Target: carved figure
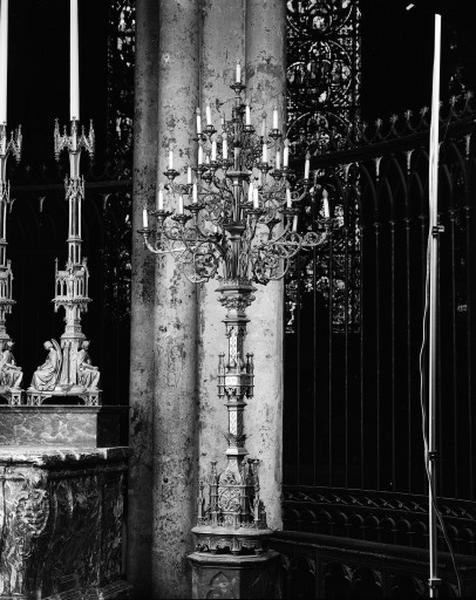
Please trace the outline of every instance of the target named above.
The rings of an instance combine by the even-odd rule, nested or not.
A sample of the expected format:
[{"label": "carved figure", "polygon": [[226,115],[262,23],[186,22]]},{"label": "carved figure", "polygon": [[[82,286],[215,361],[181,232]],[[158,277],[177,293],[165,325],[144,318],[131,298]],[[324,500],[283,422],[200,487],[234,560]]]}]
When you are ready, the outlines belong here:
[{"label": "carved figure", "polygon": [[0,369],[0,386],[7,388],[20,389],[23,377],[23,373],[21,367],[17,366],[12,350],[15,342],[9,341],[4,341],[1,346]]},{"label": "carved figure", "polygon": [[88,350],[89,348],[89,340],[84,340],[81,345],[77,355],[78,384],[89,390],[97,390],[99,385],[100,373],[98,367],[92,365]]},{"label": "carved figure", "polygon": [[32,380],[31,387],[39,391],[45,391],[54,390],[60,373],[62,358],[62,353],[58,343],[54,340],[44,342],[44,347],[48,352],[48,354],[45,362],[37,368],[33,375]]}]

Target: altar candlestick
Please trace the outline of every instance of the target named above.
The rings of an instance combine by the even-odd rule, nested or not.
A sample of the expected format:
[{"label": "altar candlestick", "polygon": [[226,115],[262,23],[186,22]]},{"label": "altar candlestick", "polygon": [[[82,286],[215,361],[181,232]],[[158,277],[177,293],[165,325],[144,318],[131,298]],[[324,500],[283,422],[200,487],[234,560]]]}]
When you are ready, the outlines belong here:
[{"label": "altar candlestick", "polygon": [[78,0],[70,0],[70,121],[79,120],[80,116],[79,105],[79,44],[78,21]]},{"label": "altar candlestick", "polygon": [[148,215],[147,210],[144,206],[143,211],[143,228],[146,229],[148,228]]}]

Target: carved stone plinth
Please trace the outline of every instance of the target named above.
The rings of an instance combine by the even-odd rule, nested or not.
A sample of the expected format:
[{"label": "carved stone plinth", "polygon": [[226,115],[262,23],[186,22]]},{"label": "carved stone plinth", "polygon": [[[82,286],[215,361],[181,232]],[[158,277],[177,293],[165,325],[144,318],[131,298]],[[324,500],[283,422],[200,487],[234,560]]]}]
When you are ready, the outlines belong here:
[{"label": "carved stone plinth", "polygon": [[129,597],[130,586],[123,579],[122,550],[122,535],[124,512],[124,494],[127,463],[127,448],[79,449],[62,449],[1,447],[0,455],[0,600],[29,600],[33,598],[60,600],[75,598],[99,599],[104,598],[116,599]]},{"label": "carved stone plinth", "polygon": [[96,407],[84,406],[46,405],[40,407],[32,406],[16,406],[0,405],[0,445],[14,445],[68,447],[92,448],[117,446],[125,443],[127,434],[128,420],[128,408],[120,406],[100,406]]},{"label": "carved stone plinth", "polygon": [[192,593],[194,599],[211,598],[256,599],[275,599],[281,597],[280,573],[279,568],[279,554],[273,551],[268,551],[259,555],[236,555],[226,554],[216,555],[208,553],[195,552],[188,557],[192,566]]}]

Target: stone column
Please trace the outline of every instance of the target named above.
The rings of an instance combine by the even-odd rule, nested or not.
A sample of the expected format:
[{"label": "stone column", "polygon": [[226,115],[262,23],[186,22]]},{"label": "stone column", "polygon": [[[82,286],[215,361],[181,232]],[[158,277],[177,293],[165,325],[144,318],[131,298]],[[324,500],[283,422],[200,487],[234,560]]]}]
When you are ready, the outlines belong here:
[{"label": "stone column", "polygon": [[134,121],[133,202],[132,241],[131,320],[130,399],[130,417],[129,440],[131,451],[128,480],[129,490],[128,516],[127,571],[128,580],[133,586],[135,599],[150,597],[151,575],[152,482],[152,433],[154,398],[154,376],[155,366],[153,337],[150,333],[153,315],[155,282],[155,259],[144,247],[142,236],[136,232],[142,225],[142,208],[153,201],[156,183],[157,161],[157,59],[158,11],[156,2],[148,0],[136,0],[135,110]]},{"label": "stone column", "polygon": [[[250,321],[247,349],[255,355],[255,398],[248,405],[245,415],[245,426],[247,434],[247,446],[250,456],[260,460],[260,475],[261,495],[267,511],[268,526],[274,529],[281,529],[282,449],[283,362],[283,282],[271,282],[266,287],[258,286],[257,296],[248,313]],[[270,126],[273,107],[278,106],[280,123],[284,123],[285,99],[285,3],[281,0],[246,0],[246,80],[248,96],[255,112],[265,111]]]},{"label": "stone column", "polygon": [[[191,529],[195,523],[196,512],[198,449],[198,415],[196,381],[197,364],[196,341],[196,286],[188,282],[172,256],[157,257],[154,330],[153,331],[156,366],[153,441],[153,459],[152,598],[182,598],[191,596],[191,580],[190,567],[186,557],[193,548]],[[194,147],[195,127],[195,110],[198,104],[199,72],[199,0],[159,1],[158,92],[158,181],[165,182],[163,174],[167,167],[169,145],[174,151],[174,166],[181,174],[177,181],[187,181],[182,168],[190,162]]]}]

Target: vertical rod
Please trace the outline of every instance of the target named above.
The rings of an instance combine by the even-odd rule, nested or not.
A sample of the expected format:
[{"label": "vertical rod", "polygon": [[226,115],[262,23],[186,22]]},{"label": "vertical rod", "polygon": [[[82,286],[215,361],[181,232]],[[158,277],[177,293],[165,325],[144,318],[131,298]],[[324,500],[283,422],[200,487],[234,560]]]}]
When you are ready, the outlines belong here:
[{"label": "vertical rod", "polygon": [[435,459],[436,445],[436,434],[437,368],[437,355],[437,293],[438,257],[438,237],[435,233],[438,225],[438,207],[437,203],[438,189],[439,116],[440,61],[441,39],[441,15],[435,13],[434,28],[434,50],[432,94],[429,159],[429,204],[430,266],[429,315],[429,360],[428,383],[429,400],[428,429],[428,453],[427,460],[429,479],[428,487],[429,503],[429,555],[430,565],[429,588],[430,599],[438,597],[438,557],[435,503],[436,477]]},{"label": "vertical rod", "polygon": [[[469,496],[472,501],[474,497],[473,453],[473,409],[472,386],[472,338],[471,305],[472,298],[471,291],[472,274],[471,239],[471,215],[469,203],[470,199],[468,194],[465,200],[465,205],[464,210],[465,214],[466,254],[465,260],[466,268],[466,302],[467,306],[466,337],[467,369],[467,394],[468,416],[468,425],[469,437],[468,444],[470,465],[469,474]],[[466,190],[466,194],[470,191]]]},{"label": "vertical rod", "polygon": [[396,430],[397,426],[396,421],[397,417],[396,410],[396,354],[396,307],[395,309],[396,300],[395,296],[396,292],[395,277],[396,277],[395,258],[395,222],[392,217],[390,224],[391,248],[391,270],[390,274],[391,282],[390,284],[391,288],[391,417],[392,421],[391,442],[391,458],[392,480],[392,490],[397,491],[396,478]]},{"label": "vertical rod", "polygon": [[[331,487],[333,480],[333,458],[332,454],[333,448],[333,432],[332,427],[333,423],[332,412],[333,398],[332,365],[333,337],[333,306],[334,268],[333,263],[334,243],[332,229],[330,233],[329,254],[329,281],[328,332],[328,419],[328,482]],[[334,214],[334,209],[331,209],[331,214]]]},{"label": "vertical rod", "polygon": [[459,497],[458,456],[458,433],[459,429],[458,408],[458,355],[457,332],[456,314],[457,308],[456,285],[456,258],[455,223],[456,217],[454,207],[450,211],[450,228],[451,250],[451,312],[452,342],[451,355],[452,353],[452,393],[452,402],[454,411],[453,430],[454,439],[453,444],[454,484],[454,497]]},{"label": "vertical rod", "polygon": [[[318,468],[318,449],[319,421],[317,412],[318,408],[318,403],[317,366],[319,363],[317,354],[318,350],[318,343],[317,334],[318,330],[317,313],[317,279],[316,275],[317,261],[317,250],[314,246],[312,258],[313,296],[313,370],[312,374],[313,380],[313,465],[313,483],[317,486]],[[317,202],[312,203],[313,221],[314,223],[318,216]]]},{"label": "vertical rod", "polygon": [[380,230],[380,224],[378,220],[379,217],[378,212],[375,216],[376,220],[374,224],[375,250],[375,298],[376,302],[375,309],[376,363],[375,384],[376,418],[376,489],[380,491],[380,466],[381,462],[380,433],[380,419],[381,413],[380,409],[381,359],[380,334],[381,321],[380,318]]},{"label": "vertical rod", "polygon": [[412,376],[412,360],[411,325],[411,288],[410,265],[410,242],[411,238],[410,233],[410,216],[407,214],[404,220],[405,224],[405,253],[406,258],[405,262],[406,278],[406,345],[407,363],[406,367],[407,373],[407,407],[408,413],[407,417],[408,445],[408,474],[407,487],[408,493],[412,488],[412,413],[413,399]]},{"label": "vertical rod", "polygon": [[360,283],[358,292],[359,296],[358,304],[360,312],[360,350],[359,354],[360,368],[360,463],[360,487],[364,489],[365,457],[365,453],[364,436],[365,432],[364,423],[364,397],[365,393],[364,368],[364,362],[363,358],[364,354],[364,329],[366,321],[365,316],[364,300],[365,280],[366,272],[364,268],[364,251],[363,247],[364,243],[365,230],[362,221],[363,216],[361,211],[359,218],[359,251],[360,259],[359,263],[360,271]]}]

